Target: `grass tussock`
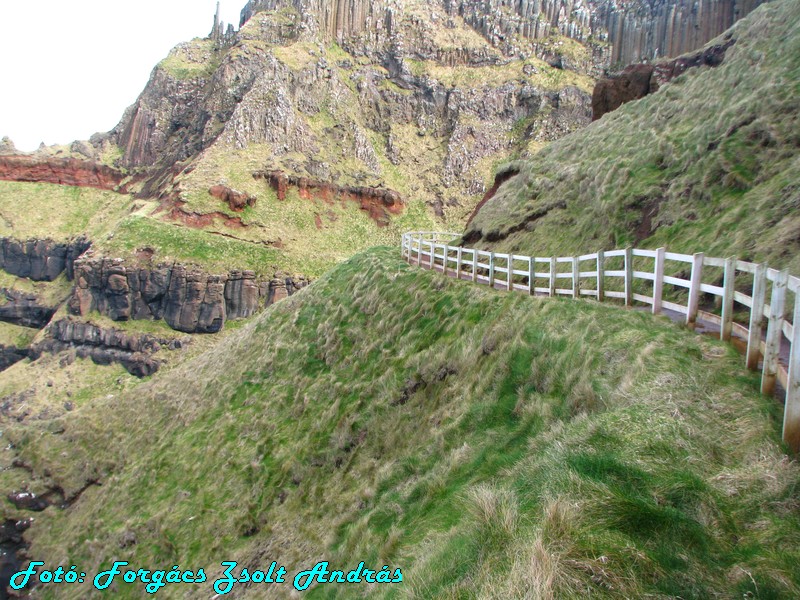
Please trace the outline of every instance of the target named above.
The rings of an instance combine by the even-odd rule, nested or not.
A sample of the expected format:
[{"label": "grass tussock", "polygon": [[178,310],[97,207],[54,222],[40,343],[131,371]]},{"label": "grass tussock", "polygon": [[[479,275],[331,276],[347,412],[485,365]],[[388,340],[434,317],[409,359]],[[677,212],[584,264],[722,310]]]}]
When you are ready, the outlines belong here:
[{"label": "grass tussock", "polygon": [[[32,466],[36,486],[57,485],[71,495],[97,480],[69,510],[47,509],[30,528],[31,556],[97,570],[112,557],[136,564],[201,566],[218,575],[222,559],[255,566],[274,559],[297,571],[320,558],[347,569],[361,561],[402,567],[403,585],[369,588],[370,597],[450,598],[707,597],[796,597],[800,591],[797,568],[800,528],[797,494],[800,469],[786,458],[779,440],[779,406],[757,394],[757,380],[741,369],[739,357],[728,347],[648,315],[593,304],[498,293],[407,266],[392,249],[376,249],[351,259],[195,359],[113,398],[98,394],[67,413],[18,425],[4,432],[19,459]],[[327,585],[306,592],[312,598],[363,597],[366,587]],[[284,597],[286,588],[241,588],[244,597]],[[43,590],[44,598],[84,597],[77,587]],[[134,586],[119,586],[118,597],[138,597]],[[173,598],[180,593],[165,587],[159,594]]]}]

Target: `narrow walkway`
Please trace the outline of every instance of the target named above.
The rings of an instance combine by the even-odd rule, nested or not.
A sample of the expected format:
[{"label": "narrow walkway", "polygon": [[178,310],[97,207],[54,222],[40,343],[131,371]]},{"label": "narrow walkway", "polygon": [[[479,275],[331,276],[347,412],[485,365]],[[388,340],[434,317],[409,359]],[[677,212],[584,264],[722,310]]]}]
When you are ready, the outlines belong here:
[{"label": "narrow walkway", "polygon": [[[754,264],[732,258],[707,257],[702,253],[687,255],[668,252],[663,248],[648,250],[629,248],[571,257],[538,257],[505,254],[450,245],[460,234],[432,232],[413,232],[402,235],[401,256],[410,264],[500,290],[516,291],[539,296],[593,297],[598,301],[609,299],[623,300],[625,307],[665,315],[675,323],[684,323],[698,333],[714,336],[731,343],[745,355],[747,368],[762,372],[761,392],[784,399],[783,440],[796,452],[800,452],[800,325],[800,292],[800,279],[762,264]],[[689,290],[686,306],[664,298],[664,285]],[[719,297],[723,314],[717,315],[700,309],[701,294]],[[748,327],[734,321],[735,304],[749,309]],[[607,290],[606,283],[616,279],[621,290]],[[703,276],[710,271],[717,281],[703,282]],[[787,306],[793,307],[791,322],[785,316]],[[590,262],[592,271],[581,271],[580,265]],[[612,261],[621,264],[621,269],[608,269]],[[686,272],[686,265],[691,265],[689,279],[680,277]],[[652,295],[636,293],[639,288],[649,289]],[[649,260],[653,265],[647,270],[638,270]],[[547,271],[535,271],[539,264],[547,265]],[[650,282],[634,287],[634,279]],[[767,305],[767,290],[769,282],[773,285]],[[793,304],[787,302],[788,293],[794,293]],[[571,287],[557,287],[565,279]],[[537,287],[536,281],[543,281],[547,286]],[[667,261],[672,265],[669,271],[664,268]],[[716,285],[721,276],[724,285]]]}]

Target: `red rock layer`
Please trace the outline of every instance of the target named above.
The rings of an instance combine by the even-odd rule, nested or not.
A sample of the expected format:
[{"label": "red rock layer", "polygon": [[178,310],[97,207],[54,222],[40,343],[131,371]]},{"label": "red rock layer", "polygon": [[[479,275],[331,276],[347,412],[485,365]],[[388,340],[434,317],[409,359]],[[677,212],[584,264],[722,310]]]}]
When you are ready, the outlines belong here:
[{"label": "red rock layer", "polygon": [[9,181],[47,183],[94,188],[124,192],[120,186],[126,175],[108,166],[86,161],[70,158],[39,158],[28,156],[15,156],[0,156],[0,179]]},{"label": "red rock layer", "polygon": [[388,226],[391,215],[400,214],[405,207],[405,203],[400,194],[390,189],[354,186],[340,186],[335,184],[287,174],[281,171],[264,171],[254,173],[253,177],[266,179],[277,192],[278,200],[285,200],[289,186],[296,188],[300,197],[304,199],[318,199],[332,205],[335,200],[357,202],[362,210],[366,211],[379,227]]}]

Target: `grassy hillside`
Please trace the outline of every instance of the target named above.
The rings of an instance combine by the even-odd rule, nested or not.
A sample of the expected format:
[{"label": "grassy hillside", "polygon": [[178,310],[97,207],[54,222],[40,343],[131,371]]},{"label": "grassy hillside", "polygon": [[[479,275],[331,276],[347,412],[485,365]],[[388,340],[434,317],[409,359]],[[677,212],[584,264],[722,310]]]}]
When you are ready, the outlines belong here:
[{"label": "grassy hillside", "polygon": [[[0,235],[18,239],[45,238],[63,241],[85,235],[91,240],[98,255],[138,260],[144,249],[154,262],[177,262],[196,265],[205,270],[217,273],[246,269],[268,278],[280,270],[316,277],[355,253],[377,244],[394,243],[406,229],[434,229],[434,221],[422,202],[413,203],[387,227],[381,228],[353,202],[327,203],[321,200],[302,200],[295,189],[290,190],[285,201],[279,201],[275,192],[264,183],[253,179],[247,167],[239,167],[233,186],[258,194],[256,207],[247,207],[241,214],[231,211],[219,201],[204,208],[218,217],[191,226],[169,218],[169,213],[154,200],[136,200],[132,196],[99,190],[41,183],[21,183],[0,181]],[[220,156],[212,160],[212,167],[232,176],[235,171],[225,171],[241,155],[235,152],[233,156]],[[28,291],[25,281],[18,280],[6,286]],[[241,221],[241,225],[225,223],[226,216]],[[194,211],[196,207],[190,203],[190,214],[197,215]]]},{"label": "grassy hillside", "polygon": [[[253,569],[279,560],[291,574],[322,559],[347,570],[360,562],[403,568],[404,583],[390,586],[319,585],[308,597],[514,598],[643,597],[795,598],[800,594],[800,513],[798,507],[799,466],[787,460],[779,443],[778,403],[757,393],[757,382],[731,348],[650,315],[601,305],[496,292],[409,267],[389,247],[357,255],[197,358],[131,390],[86,401],[59,417],[27,422],[3,432],[15,455],[32,468],[31,487],[60,486],[69,497],[95,480],[69,509],[50,508],[38,515],[29,533],[31,557],[96,573],[112,560],[127,560],[138,568],[205,567],[211,580],[201,588],[174,586],[159,589],[159,597],[174,598],[209,592],[223,560],[235,560]],[[42,588],[39,598],[87,598],[89,584]],[[240,597],[288,597],[290,585],[239,587]],[[113,597],[142,598],[138,585],[119,583]]]},{"label": "grassy hillside", "polygon": [[713,256],[737,255],[741,258],[768,262],[800,272],[800,210],[800,53],[800,3],[786,0],[767,3],[732,28],[733,44],[720,67],[692,69],[647,98],[624,105],[585,129],[556,142],[540,152],[533,161],[508,165],[520,170],[477,215],[467,230],[468,239],[477,239],[476,245],[543,255],[580,253],[625,246],[654,247],[665,245],[675,251],[704,251]]}]

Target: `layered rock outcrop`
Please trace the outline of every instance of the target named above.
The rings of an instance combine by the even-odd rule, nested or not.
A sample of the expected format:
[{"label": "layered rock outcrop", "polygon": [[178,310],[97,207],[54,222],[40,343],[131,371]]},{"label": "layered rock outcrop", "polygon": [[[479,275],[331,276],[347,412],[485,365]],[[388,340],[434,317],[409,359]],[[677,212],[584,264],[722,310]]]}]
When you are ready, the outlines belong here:
[{"label": "layered rock outcrop", "polygon": [[36,295],[27,293],[12,289],[0,288],[0,295],[2,299],[0,306],[0,321],[31,328],[41,329],[48,323],[56,311],[58,307],[44,305]]},{"label": "layered rock outcrop", "polygon": [[98,163],[70,158],[42,158],[34,156],[6,156],[0,155],[0,179],[9,181],[49,183],[72,186],[89,187],[108,190],[125,191],[120,186],[126,178],[125,174],[110,167]]},{"label": "layered rock outcrop", "polygon": [[701,66],[716,67],[724,61],[726,51],[736,42],[729,36],[724,43],[712,45],[697,52],[691,53],[676,59],[648,64],[638,64],[627,67],[621,72],[600,80],[594,88],[592,102],[593,120],[596,120],[627,102],[641,98],[658,90],[660,86],[683,73],[688,69]]},{"label": "layered rock outcrop", "polygon": [[104,365],[114,363],[121,363],[129,373],[139,377],[150,376],[160,368],[160,362],[152,356],[163,348],[174,350],[181,348],[186,342],[181,340],[157,338],[146,334],[131,334],[117,329],[105,328],[86,322],[77,321],[70,319],[61,319],[47,326],[46,338],[31,348],[30,355],[33,359],[39,358],[42,353],[56,353],[74,349],[76,356],[83,358],[91,358],[95,363]]},{"label": "layered rock outcrop", "polygon": [[389,189],[360,186],[340,186],[327,182],[287,174],[279,171],[262,171],[252,174],[256,179],[265,179],[277,193],[278,200],[285,200],[288,189],[294,187],[302,199],[319,199],[330,204],[337,200],[344,202],[351,201],[359,204],[360,208],[369,214],[372,219],[380,226],[385,226],[389,224],[389,216],[400,214],[406,205],[399,193]]},{"label": "layered rock outcrop", "polygon": [[235,190],[223,185],[214,185],[209,190],[209,194],[214,197],[226,203],[232,211],[240,211],[249,206],[253,207],[256,203],[256,197]]},{"label": "layered rock outcrop", "polygon": [[224,275],[216,275],[190,269],[180,264],[164,264],[148,267],[128,265],[121,259],[88,258],[77,261],[75,267],[75,290],[68,303],[70,314],[87,316],[94,310],[116,321],[147,319],[163,319],[173,329],[188,333],[214,333],[221,330],[226,320],[248,317],[262,308],[295,292],[308,284],[308,280],[301,276],[277,275],[269,281],[257,280],[253,271],[234,271]]},{"label": "layered rock outcrop", "polygon": [[14,347],[15,346],[6,346],[0,343],[0,372],[8,368],[14,364],[28,357],[30,352],[27,349]]},{"label": "layered rock outcrop", "polygon": [[73,280],[75,260],[87,250],[91,244],[86,238],[81,237],[68,242],[58,242],[48,239],[36,239],[21,241],[10,238],[0,238],[0,268],[13,275],[30,279],[36,281],[53,281],[65,270],[69,280]]}]

